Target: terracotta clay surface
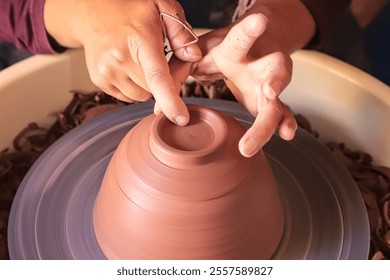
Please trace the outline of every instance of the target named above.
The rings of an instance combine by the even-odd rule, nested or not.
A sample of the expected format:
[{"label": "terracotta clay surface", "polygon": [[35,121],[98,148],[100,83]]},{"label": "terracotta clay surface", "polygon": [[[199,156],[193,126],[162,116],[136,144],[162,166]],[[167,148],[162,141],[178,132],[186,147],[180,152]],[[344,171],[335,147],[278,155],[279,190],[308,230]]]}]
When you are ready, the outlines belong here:
[{"label": "terracotta clay surface", "polygon": [[251,158],[242,157],[238,150],[238,141],[245,131],[244,127],[234,119],[222,113],[197,105],[189,105],[191,120],[187,126],[179,127],[173,124],[161,114],[157,116],[150,115],[135,126],[122,140],[111,159],[95,202],[93,213],[93,225],[98,244],[108,259],[266,259],[271,258],[278,246],[283,232],[284,218],[283,209],[272,171],[263,152]]}]

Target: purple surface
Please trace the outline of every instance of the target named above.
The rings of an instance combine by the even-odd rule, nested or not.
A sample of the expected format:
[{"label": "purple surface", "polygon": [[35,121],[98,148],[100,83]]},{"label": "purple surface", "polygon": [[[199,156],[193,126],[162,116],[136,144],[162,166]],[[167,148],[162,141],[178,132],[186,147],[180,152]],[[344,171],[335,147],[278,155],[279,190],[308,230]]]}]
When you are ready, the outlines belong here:
[{"label": "purple surface", "polygon": [[[121,108],[94,119],[76,128],[61,138],[45,152],[29,171],[18,191],[11,210],[8,232],[10,255],[12,259],[106,259],[95,239],[92,221],[92,211],[95,198],[109,160],[116,147],[125,134],[144,117],[152,113],[154,103],[143,103]],[[285,209],[285,229],[281,243],[273,259],[368,259],[370,233],[366,211],[359,191],[351,176],[344,166],[335,159],[328,149],[312,136],[302,130],[298,130],[295,141],[285,142],[275,135],[264,149],[275,174]],[[224,112],[235,118],[245,126],[251,125],[253,118],[237,103],[219,100],[199,99],[187,99],[186,102],[207,106]]]}]

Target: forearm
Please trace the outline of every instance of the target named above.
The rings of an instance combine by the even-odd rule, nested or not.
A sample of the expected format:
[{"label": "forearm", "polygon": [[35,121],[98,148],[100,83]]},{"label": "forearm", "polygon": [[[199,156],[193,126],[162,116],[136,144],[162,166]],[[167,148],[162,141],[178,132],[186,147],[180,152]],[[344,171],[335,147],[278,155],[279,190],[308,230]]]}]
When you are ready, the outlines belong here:
[{"label": "forearm", "polygon": [[265,14],[269,20],[267,31],[258,41],[258,48],[263,50],[262,56],[265,52],[280,51],[287,53],[291,53],[303,47],[310,48],[315,48],[321,45],[327,38],[334,28],[335,18],[345,10],[349,5],[352,0],[257,0],[253,7],[247,13],[254,13],[259,12]]},{"label": "forearm", "polygon": [[0,39],[14,43],[19,48],[27,50],[33,53],[52,53],[54,50],[51,45],[45,29],[43,18],[43,14],[44,0],[0,0]]},{"label": "forearm", "polygon": [[266,32],[259,38],[257,43],[258,49],[265,53],[258,54],[263,55],[270,52],[279,51],[290,54],[296,50],[305,46],[315,34],[316,28],[314,20],[308,9],[304,6],[300,0],[257,0],[253,7],[247,13],[263,13],[268,19],[268,24]]},{"label": "forearm", "polygon": [[56,42],[62,46],[70,48],[75,48],[82,47],[81,43],[74,31],[78,29],[85,28],[80,26],[79,27],[75,26],[78,22],[80,24],[84,21],[79,17],[83,14],[81,10],[85,7],[84,2],[89,0],[81,0],[77,1],[71,0],[46,0],[44,8],[44,22],[48,33]]}]

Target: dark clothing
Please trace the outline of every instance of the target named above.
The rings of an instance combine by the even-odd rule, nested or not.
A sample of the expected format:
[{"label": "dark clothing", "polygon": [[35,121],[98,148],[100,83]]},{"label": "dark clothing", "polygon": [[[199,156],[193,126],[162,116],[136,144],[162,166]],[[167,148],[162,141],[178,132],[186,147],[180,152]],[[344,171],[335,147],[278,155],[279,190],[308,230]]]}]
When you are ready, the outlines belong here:
[{"label": "dark clothing", "polygon": [[301,0],[310,12],[311,13],[316,24],[316,33],[307,48],[315,48],[321,45],[328,37],[335,26],[336,20],[341,13],[349,6],[351,0]]},{"label": "dark clothing", "polygon": [[211,29],[223,27],[230,23],[236,7],[239,0],[179,0],[180,3],[185,11],[186,16],[187,20],[193,27],[202,28],[207,28]]},{"label": "dark clothing", "polygon": [[0,40],[3,40],[11,42],[21,49],[23,49],[33,53],[53,53],[54,50],[49,42],[47,34],[45,29],[43,17],[43,9],[45,0],[0,0]]}]

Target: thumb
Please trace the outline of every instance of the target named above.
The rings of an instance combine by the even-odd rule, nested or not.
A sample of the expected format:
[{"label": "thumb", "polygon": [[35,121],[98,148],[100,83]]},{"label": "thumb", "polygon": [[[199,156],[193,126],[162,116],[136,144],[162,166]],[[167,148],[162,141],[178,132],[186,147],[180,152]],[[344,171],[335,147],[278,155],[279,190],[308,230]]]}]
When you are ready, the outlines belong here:
[{"label": "thumb", "polygon": [[173,52],[175,56],[184,61],[189,62],[195,62],[200,60],[202,56],[202,52],[197,44],[198,39],[197,35],[193,32],[192,28],[188,23],[185,16],[184,11],[180,4],[176,1],[158,1],[157,3],[160,13],[161,21],[163,30],[169,42],[170,48]]}]

